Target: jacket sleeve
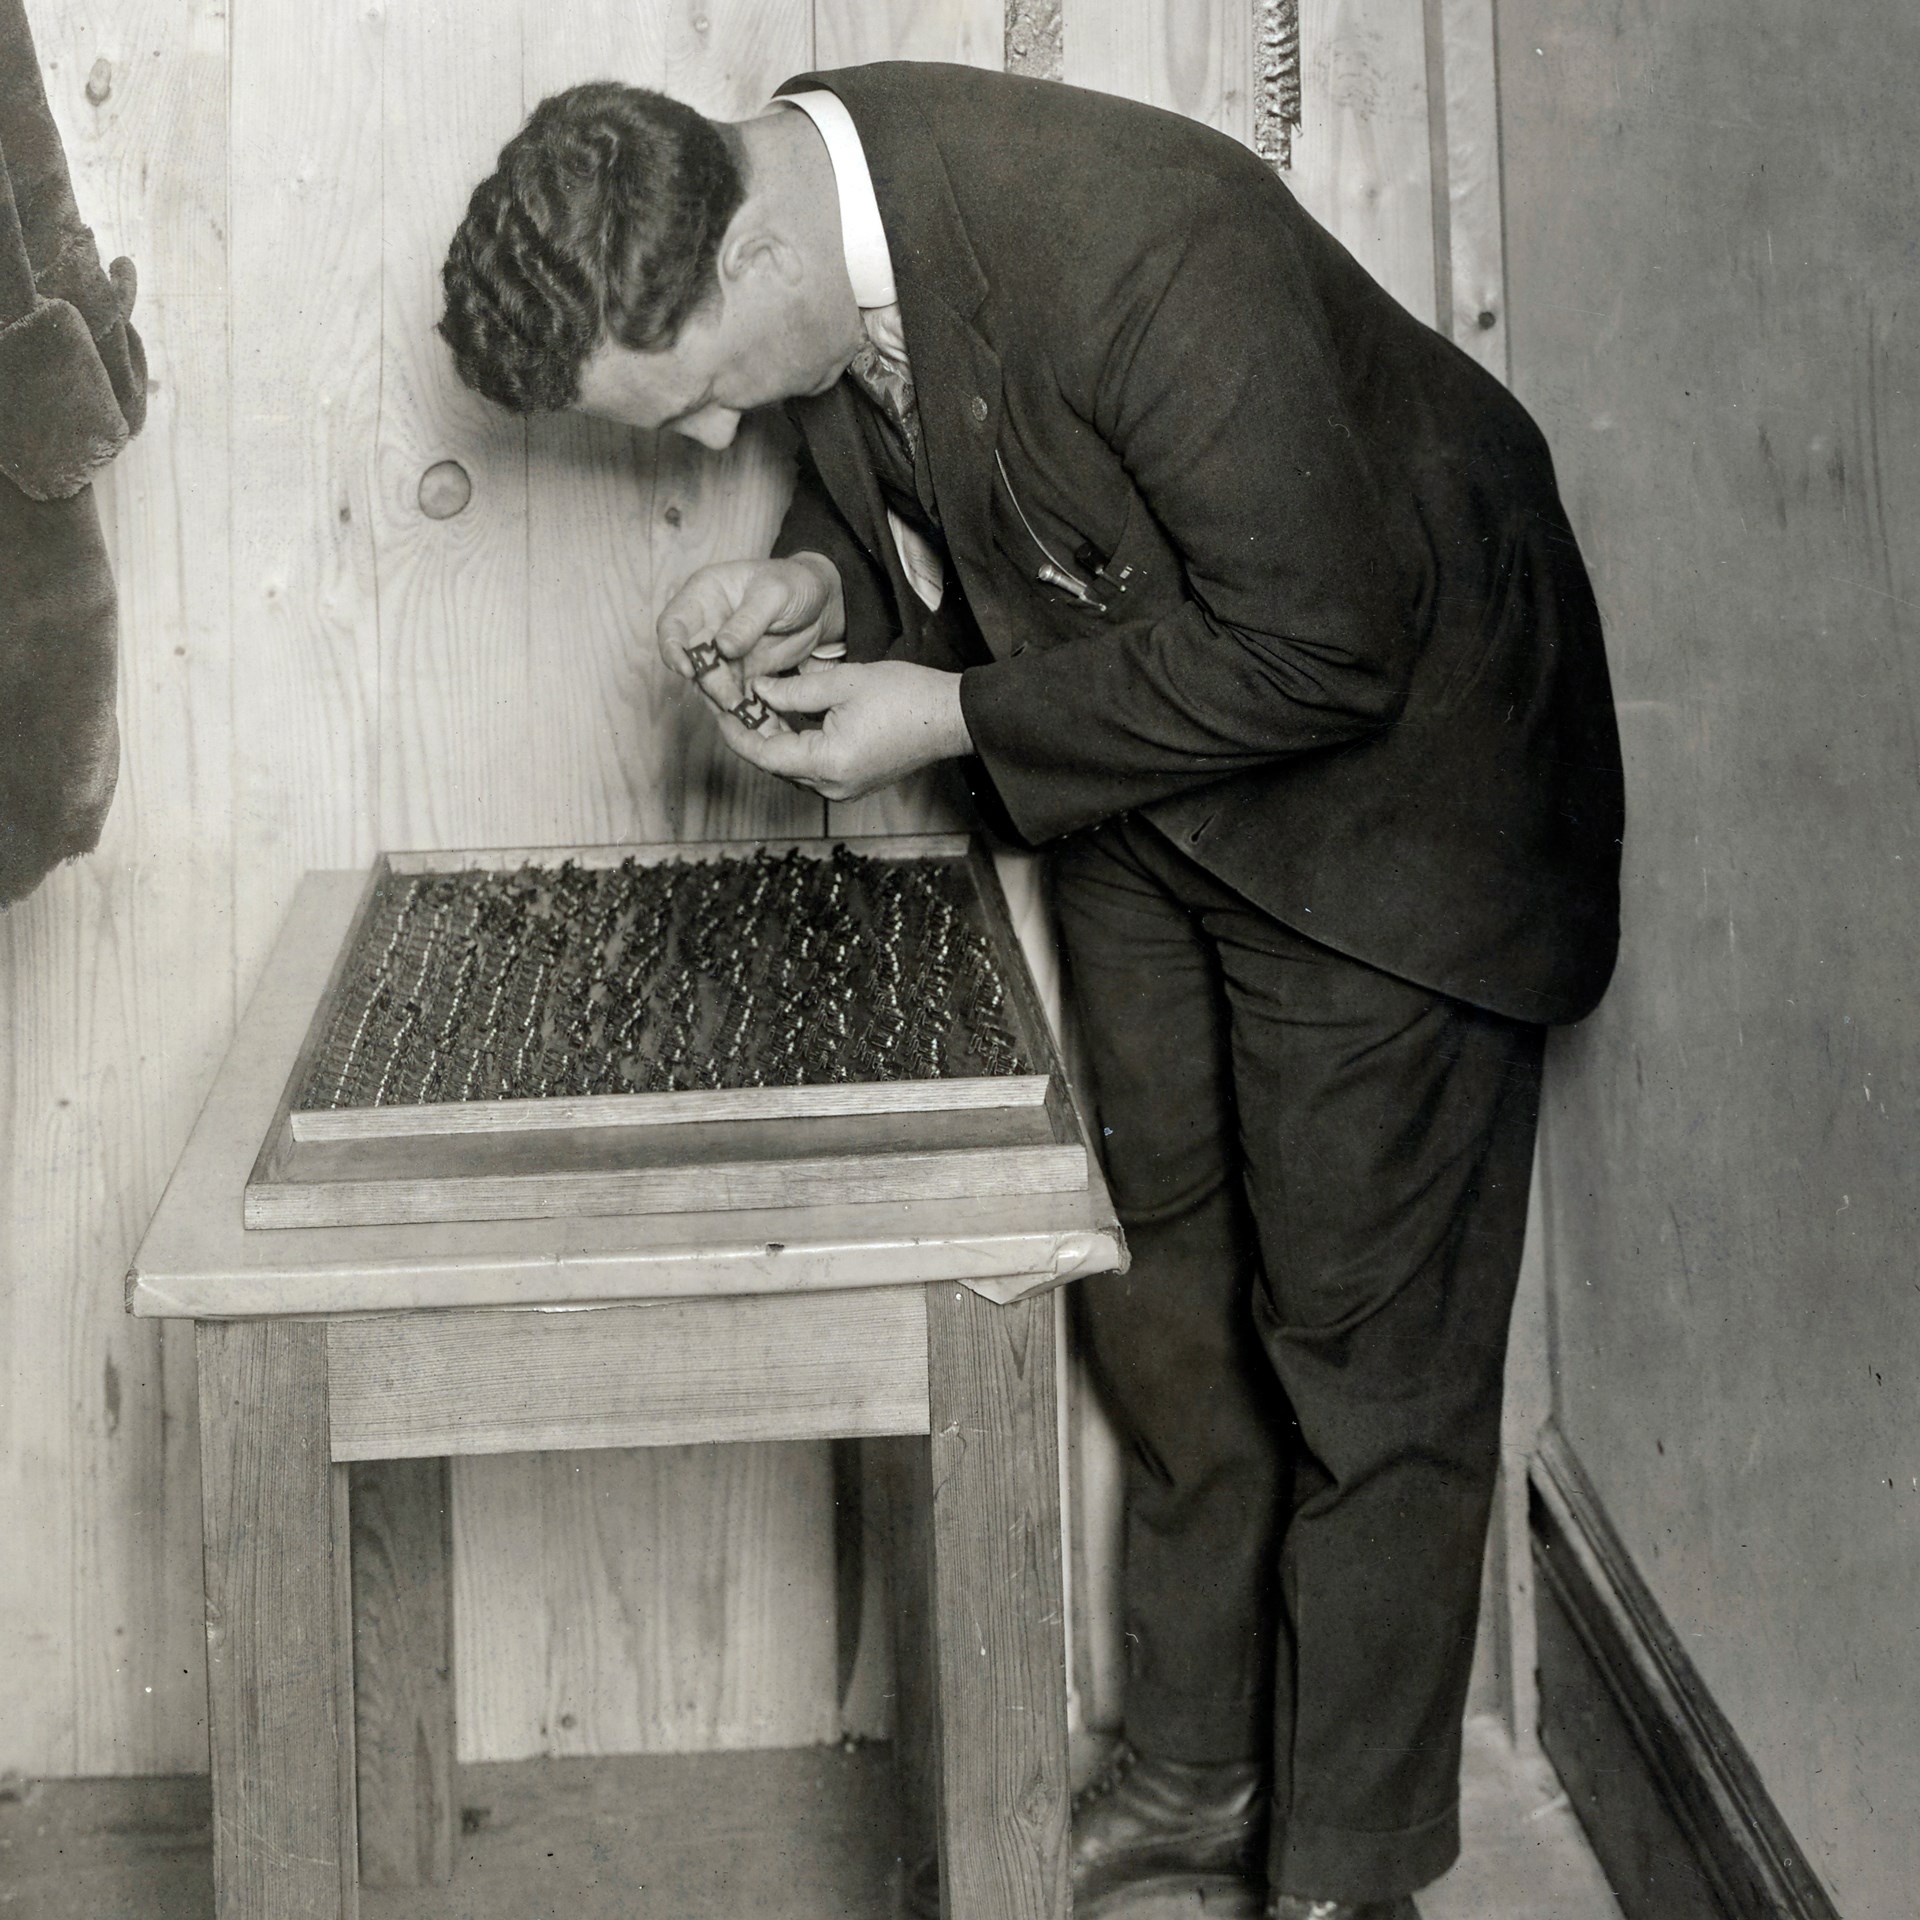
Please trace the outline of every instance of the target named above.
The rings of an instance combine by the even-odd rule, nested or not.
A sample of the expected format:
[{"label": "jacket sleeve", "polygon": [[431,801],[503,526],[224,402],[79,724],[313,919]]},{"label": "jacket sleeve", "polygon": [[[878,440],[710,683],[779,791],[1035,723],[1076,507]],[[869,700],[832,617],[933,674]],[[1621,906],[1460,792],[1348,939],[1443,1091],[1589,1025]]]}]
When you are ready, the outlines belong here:
[{"label": "jacket sleeve", "polygon": [[1216,181],[1186,196],[1183,226],[1100,284],[1076,314],[1077,338],[1105,344],[1080,381],[1092,419],[1182,563],[1182,596],[1160,617],[1086,634],[968,670],[961,696],[976,748],[1016,823],[1035,841],[1286,756],[1355,738],[1390,724],[1407,698],[1424,586],[1418,522],[1402,486],[1377,472],[1346,398],[1322,302],[1311,294],[1285,210],[1249,204],[1245,191]]}]

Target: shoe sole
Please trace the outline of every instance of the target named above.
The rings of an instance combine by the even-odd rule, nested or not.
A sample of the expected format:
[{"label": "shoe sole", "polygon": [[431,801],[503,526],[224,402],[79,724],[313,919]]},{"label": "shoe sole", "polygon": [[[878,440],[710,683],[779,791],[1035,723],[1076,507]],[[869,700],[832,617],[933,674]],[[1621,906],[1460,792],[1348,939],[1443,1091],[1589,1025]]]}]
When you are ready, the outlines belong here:
[{"label": "shoe sole", "polygon": [[1226,1920],[1262,1920],[1264,1894],[1243,1877],[1229,1874],[1188,1874],[1160,1874],[1111,1889],[1089,1901],[1074,1901],[1073,1920],[1139,1920]]}]

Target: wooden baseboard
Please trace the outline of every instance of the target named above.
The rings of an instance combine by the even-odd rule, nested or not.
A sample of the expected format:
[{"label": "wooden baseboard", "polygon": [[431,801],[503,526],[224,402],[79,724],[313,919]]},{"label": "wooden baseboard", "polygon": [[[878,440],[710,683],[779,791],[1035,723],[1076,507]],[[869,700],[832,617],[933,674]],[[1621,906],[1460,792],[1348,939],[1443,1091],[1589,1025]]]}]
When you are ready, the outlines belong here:
[{"label": "wooden baseboard", "polygon": [[1744,1749],[1626,1554],[1584,1470],[1551,1424],[1543,1432],[1531,1473],[1531,1522],[1538,1597],[1541,1737],[1628,1920],[1839,1920],[1838,1913],[1774,1806]]}]

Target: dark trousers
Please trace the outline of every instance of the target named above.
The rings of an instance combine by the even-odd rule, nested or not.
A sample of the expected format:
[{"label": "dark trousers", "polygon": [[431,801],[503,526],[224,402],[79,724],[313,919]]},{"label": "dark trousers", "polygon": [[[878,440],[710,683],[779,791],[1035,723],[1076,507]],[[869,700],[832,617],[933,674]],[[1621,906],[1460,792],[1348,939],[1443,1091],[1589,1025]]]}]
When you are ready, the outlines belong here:
[{"label": "dark trousers", "polygon": [[1521,1254],[1544,1030],[1473,1008],[1341,956],[1280,924],[1205,872],[1146,822],[1130,817],[1075,837],[1055,855],[1054,890],[1109,1178],[1134,1257],[1131,1270],[1077,1288],[1085,1345],[1126,1444],[1127,1737],[1144,1753],[1189,1761],[1271,1758],[1274,1779],[1270,1875],[1274,1889],[1352,1901],[1390,1898],[1428,1883],[1457,1856],[1460,1737],[1494,1476],[1507,1326]]}]

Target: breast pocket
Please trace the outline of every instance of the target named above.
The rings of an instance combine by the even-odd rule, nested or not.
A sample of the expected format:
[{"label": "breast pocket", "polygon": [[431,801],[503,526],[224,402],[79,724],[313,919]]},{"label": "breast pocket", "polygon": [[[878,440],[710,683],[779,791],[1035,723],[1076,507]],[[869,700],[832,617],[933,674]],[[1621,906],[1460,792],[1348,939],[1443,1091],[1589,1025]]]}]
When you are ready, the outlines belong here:
[{"label": "breast pocket", "polygon": [[993,529],[996,548],[1026,582],[1029,602],[1047,614],[1048,626],[1061,637],[1095,623],[1126,615],[1140,562],[1128,549],[1134,518],[1131,500],[1119,520],[1119,537],[1103,539],[1095,529],[1114,526],[1117,515],[1056,506],[1047,492],[998,452],[995,456]]}]

